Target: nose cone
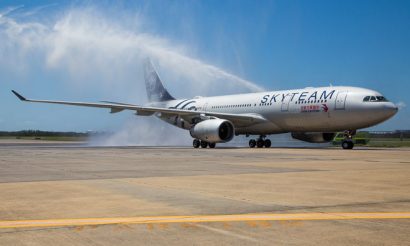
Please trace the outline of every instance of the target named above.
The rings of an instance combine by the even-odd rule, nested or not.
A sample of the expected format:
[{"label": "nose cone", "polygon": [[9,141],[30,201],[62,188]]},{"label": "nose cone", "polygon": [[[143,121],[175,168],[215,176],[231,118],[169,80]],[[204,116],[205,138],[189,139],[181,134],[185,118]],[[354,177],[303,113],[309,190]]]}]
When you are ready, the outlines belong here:
[{"label": "nose cone", "polygon": [[386,119],[387,119],[393,116],[398,112],[398,108],[394,103],[390,102],[388,103],[384,105],[383,104],[383,109]]}]

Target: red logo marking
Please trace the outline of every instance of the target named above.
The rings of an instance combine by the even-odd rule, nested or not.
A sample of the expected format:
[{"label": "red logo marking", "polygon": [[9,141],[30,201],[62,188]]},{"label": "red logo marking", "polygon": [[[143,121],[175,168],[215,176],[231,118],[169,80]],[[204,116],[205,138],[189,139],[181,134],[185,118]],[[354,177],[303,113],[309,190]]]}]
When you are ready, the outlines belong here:
[{"label": "red logo marking", "polygon": [[324,112],[328,112],[329,109],[326,104],[322,104],[322,108]]}]

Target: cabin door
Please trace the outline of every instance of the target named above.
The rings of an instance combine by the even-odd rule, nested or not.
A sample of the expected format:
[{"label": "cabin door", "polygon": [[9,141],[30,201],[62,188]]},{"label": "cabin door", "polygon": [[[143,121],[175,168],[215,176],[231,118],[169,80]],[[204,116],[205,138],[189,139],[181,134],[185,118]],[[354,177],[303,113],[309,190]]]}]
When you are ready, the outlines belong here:
[{"label": "cabin door", "polygon": [[348,92],[346,91],[342,91],[338,93],[336,99],[335,109],[338,110],[344,110],[345,108],[346,99]]},{"label": "cabin door", "polygon": [[289,104],[292,97],[291,94],[287,94],[282,102],[281,107],[281,111],[284,112],[285,112],[289,110]]},{"label": "cabin door", "polygon": [[206,112],[207,111],[208,103],[207,101],[203,106],[203,111]]}]

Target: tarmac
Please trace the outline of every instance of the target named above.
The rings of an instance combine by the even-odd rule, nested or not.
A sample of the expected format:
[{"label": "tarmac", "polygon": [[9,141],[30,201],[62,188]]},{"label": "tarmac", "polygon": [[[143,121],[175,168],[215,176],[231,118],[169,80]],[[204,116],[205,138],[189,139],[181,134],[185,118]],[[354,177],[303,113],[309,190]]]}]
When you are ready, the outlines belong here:
[{"label": "tarmac", "polygon": [[35,141],[0,140],[0,245],[410,245],[410,148],[357,148],[353,150],[344,150],[337,148],[280,148],[260,149],[238,148],[196,149],[186,147],[91,147],[83,144]]}]

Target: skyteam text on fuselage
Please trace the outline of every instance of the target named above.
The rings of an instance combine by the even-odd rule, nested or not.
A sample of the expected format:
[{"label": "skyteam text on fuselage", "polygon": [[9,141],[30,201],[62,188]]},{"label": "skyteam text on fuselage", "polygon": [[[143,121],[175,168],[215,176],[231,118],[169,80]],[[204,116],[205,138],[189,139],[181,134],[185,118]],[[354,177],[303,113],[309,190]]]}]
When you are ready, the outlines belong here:
[{"label": "skyteam text on fuselage", "polygon": [[242,94],[211,97],[197,97],[190,99],[175,99],[164,87],[150,60],[145,62],[145,82],[149,103],[143,106],[113,102],[95,103],[40,100],[27,99],[16,92],[12,91],[21,101],[104,108],[109,108],[114,113],[129,110],[135,111],[136,115],[145,116],[153,115],[177,127],[188,130],[193,138],[193,147],[215,148],[216,143],[223,143],[232,140],[235,135],[258,135],[258,139],[252,139],[248,142],[250,147],[271,147],[271,141],[265,137],[269,135],[290,132],[293,138],[308,142],[317,143],[330,142],[334,137],[336,132],[343,131],[345,136],[341,146],[345,149],[353,149],[352,137],[358,129],[370,127],[380,123],[390,118],[397,113],[398,109],[395,105],[378,92],[364,88],[337,86]]}]

